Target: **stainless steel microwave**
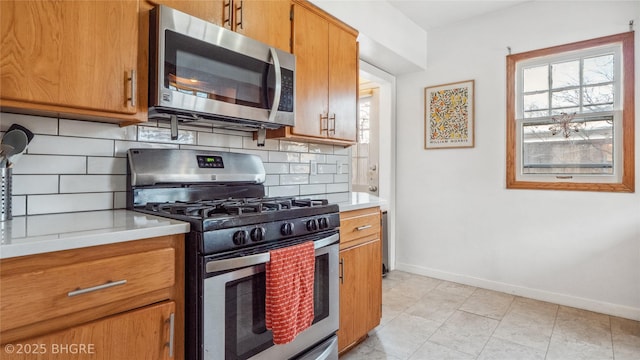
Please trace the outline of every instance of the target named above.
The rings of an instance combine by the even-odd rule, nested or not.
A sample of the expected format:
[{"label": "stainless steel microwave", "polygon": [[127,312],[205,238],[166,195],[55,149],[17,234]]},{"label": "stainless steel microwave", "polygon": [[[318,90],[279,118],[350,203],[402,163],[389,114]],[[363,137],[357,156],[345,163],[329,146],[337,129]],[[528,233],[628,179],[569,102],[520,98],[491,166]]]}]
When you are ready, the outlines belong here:
[{"label": "stainless steel microwave", "polygon": [[160,5],[150,11],[149,97],[149,118],[170,118],[185,121],[211,121],[217,126],[231,125],[243,127],[274,129],[294,125],[295,85],[295,56],[263,43],[168,7]]}]

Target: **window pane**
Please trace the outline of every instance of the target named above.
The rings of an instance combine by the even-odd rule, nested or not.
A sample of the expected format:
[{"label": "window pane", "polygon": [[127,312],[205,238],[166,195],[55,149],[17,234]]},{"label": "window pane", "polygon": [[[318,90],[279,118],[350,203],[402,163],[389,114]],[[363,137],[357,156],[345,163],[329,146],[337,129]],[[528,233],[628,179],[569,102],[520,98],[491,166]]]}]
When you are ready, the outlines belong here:
[{"label": "window pane", "polygon": [[552,88],[556,89],[571,86],[580,86],[579,65],[579,60],[567,62],[552,64]]},{"label": "window pane", "polygon": [[533,118],[544,117],[549,116],[549,111],[547,110],[544,110],[540,111],[533,111],[525,112],[524,114],[524,118]]},{"label": "window pane", "polygon": [[548,109],[549,105],[548,100],[548,92],[543,93],[527,95],[523,96],[524,104],[524,111],[538,110],[543,109]]},{"label": "window pane", "polygon": [[564,108],[552,109],[551,111],[551,115],[553,116],[562,114],[563,113],[570,114],[574,113],[578,113],[580,112],[580,108],[578,107],[566,107]]},{"label": "window pane", "polygon": [[584,59],[584,84],[594,84],[606,82],[610,82],[614,80],[613,71],[614,73],[614,58],[613,53],[609,55],[607,55]]},{"label": "window pane", "polygon": [[554,91],[552,94],[552,108],[556,109],[558,108],[575,107],[580,105],[579,96],[579,89],[568,89],[570,90]]},{"label": "window pane", "polygon": [[583,113],[595,112],[610,111],[614,110],[613,108],[613,104],[604,104],[602,105],[592,105],[583,107]]},{"label": "window pane", "polygon": [[544,90],[548,90],[548,67],[545,65],[536,67],[523,69],[523,91],[528,92]]},{"label": "window pane", "polygon": [[600,104],[611,104],[611,108],[613,106],[614,96],[614,91],[613,84],[607,84],[609,85],[594,86],[584,87],[583,92],[583,102],[585,105]]},{"label": "window pane", "polygon": [[567,139],[561,131],[552,136],[551,128],[552,122],[529,124],[523,124],[523,174],[549,174],[561,176],[563,174],[604,174],[609,175],[613,173],[613,124],[611,120],[600,120],[572,122],[579,131],[571,130]]}]

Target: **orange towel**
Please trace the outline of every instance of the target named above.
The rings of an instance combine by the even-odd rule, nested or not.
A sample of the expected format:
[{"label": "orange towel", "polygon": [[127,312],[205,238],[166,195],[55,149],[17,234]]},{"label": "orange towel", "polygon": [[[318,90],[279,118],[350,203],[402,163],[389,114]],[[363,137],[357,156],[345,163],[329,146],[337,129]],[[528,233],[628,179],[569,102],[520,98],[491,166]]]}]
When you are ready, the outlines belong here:
[{"label": "orange towel", "polygon": [[266,328],[273,331],[273,343],[278,344],[290,343],[297,335],[311,325],[314,317],[313,299],[315,262],[315,253],[313,241],[309,241],[298,245],[270,251],[270,261],[266,265],[266,293],[265,306]]}]

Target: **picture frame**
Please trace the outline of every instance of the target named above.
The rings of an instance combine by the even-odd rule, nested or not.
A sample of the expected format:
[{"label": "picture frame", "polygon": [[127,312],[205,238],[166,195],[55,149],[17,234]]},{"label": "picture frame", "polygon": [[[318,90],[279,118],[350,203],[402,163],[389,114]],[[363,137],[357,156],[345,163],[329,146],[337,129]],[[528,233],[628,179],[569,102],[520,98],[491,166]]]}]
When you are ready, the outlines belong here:
[{"label": "picture frame", "polygon": [[463,148],[474,147],[474,90],[475,84],[474,80],[457,82],[426,87],[425,92],[424,144],[424,149]]}]

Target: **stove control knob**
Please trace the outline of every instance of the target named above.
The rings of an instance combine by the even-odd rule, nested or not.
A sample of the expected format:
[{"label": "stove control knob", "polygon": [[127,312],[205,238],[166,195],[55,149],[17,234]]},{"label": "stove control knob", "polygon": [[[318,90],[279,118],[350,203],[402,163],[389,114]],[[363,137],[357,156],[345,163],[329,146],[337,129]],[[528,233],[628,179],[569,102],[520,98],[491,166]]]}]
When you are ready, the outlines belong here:
[{"label": "stove control knob", "polygon": [[264,228],[262,227],[258,227],[253,229],[252,228],[250,235],[251,239],[253,242],[257,242],[265,240],[265,234],[266,232]]},{"label": "stove control knob", "polygon": [[327,217],[323,217],[318,219],[318,225],[320,229],[327,229],[329,226],[329,222]]},{"label": "stove control knob", "polygon": [[293,233],[294,228],[294,224],[292,223],[284,223],[281,227],[281,234],[287,236],[292,235]]},{"label": "stove control knob", "polygon": [[238,230],[240,231],[236,231],[233,236],[233,243],[236,245],[242,245],[246,243],[248,235],[247,231],[243,230]]},{"label": "stove control knob", "polygon": [[316,231],[318,228],[318,222],[314,219],[310,219],[312,220],[308,220],[306,224],[306,227],[308,231]]}]

